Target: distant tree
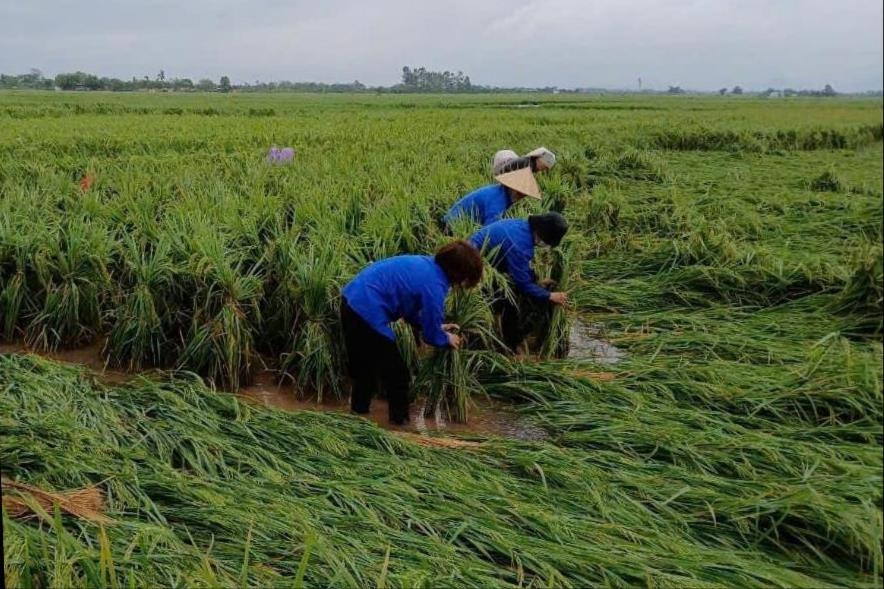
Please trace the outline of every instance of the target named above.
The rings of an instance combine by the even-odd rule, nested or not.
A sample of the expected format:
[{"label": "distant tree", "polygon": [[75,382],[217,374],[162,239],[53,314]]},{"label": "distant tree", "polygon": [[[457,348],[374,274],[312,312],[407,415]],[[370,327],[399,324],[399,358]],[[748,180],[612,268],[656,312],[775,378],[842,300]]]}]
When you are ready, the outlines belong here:
[{"label": "distant tree", "polygon": [[669,86],[667,92],[669,94],[683,94],[686,92],[679,86]]},{"label": "distant tree", "polygon": [[66,73],[60,73],[55,76],[55,86],[63,90],[72,90],[76,85],[76,78],[74,74]]},{"label": "distant tree", "polygon": [[393,89],[397,91],[412,92],[466,92],[471,91],[472,87],[469,77],[464,75],[462,71],[453,72],[449,71],[437,72],[427,70],[425,67],[411,68],[405,65],[402,69],[401,84]]},{"label": "distant tree", "polygon": [[230,92],[231,88],[230,80],[228,76],[222,76],[219,81],[220,92]]},{"label": "distant tree", "polygon": [[826,84],[822,92],[823,96],[835,96],[837,93],[830,84]]},{"label": "distant tree", "polygon": [[18,82],[22,87],[31,88],[35,88],[39,86],[43,78],[40,70],[35,68],[31,68],[28,74],[24,74],[18,77]]},{"label": "distant tree", "polygon": [[213,91],[215,90],[216,86],[213,80],[206,78],[199,80],[196,86],[198,90],[206,92]]},{"label": "distant tree", "polygon": [[768,98],[772,95],[777,92],[777,90],[773,88],[768,88],[768,89],[764,91],[759,94],[760,97]]},{"label": "distant tree", "polygon": [[165,76],[164,70],[161,69],[157,75],[156,79],[161,82],[165,81],[166,77]]},{"label": "distant tree", "polygon": [[79,71],[72,73],[61,73],[55,76],[55,86],[65,90],[99,90],[102,86],[101,82],[97,76]]},{"label": "distant tree", "polygon": [[741,95],[743,94],[743,90],[738,84],[736,87],[735,85],[731,91],[731,94],[736,95]]},{"label": "distant tree", "polygon": [[783,96],[788,97],[792,96],[796,96],[798,93],[797,91],[791,88],[785,88],[783,91]]},{"label": "distant tree", "polygon": [[719,91],[718,91],[721,96],[724,96],[727,92],[728,90],[725,86],[724,88],[720,88]]},{"label": "distant tree", "polygon": [[104,77],[99,80],[101,88],[104,90],[115,91],[123,91],[128,90],[127,83],[119,79],[115,78],[108,78]]},{"label": "distant tree", "polygon": [[97,76],[90,74],[83,75],[82,84],[86,89],[91,90],[97,90],[101,89],[101,81]]}]

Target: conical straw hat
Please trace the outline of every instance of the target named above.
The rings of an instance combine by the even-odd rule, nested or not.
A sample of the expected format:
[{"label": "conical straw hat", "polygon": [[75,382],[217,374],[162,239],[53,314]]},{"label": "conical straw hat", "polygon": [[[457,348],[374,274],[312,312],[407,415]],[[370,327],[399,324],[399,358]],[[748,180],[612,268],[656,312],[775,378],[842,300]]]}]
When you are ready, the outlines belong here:
[{"label": "conical straw hat", "polygon": [[526,167],[513,171],[504,173],[496,176],[495,180],[501,184],[520,193],[537,199],[541,199],[541,195],[539,187],[531,171],[530,167]]}]

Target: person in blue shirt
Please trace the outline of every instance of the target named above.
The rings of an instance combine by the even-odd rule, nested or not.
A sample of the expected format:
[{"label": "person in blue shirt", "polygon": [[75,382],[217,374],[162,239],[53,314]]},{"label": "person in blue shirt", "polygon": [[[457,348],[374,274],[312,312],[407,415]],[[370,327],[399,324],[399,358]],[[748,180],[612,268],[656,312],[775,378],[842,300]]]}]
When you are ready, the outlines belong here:
[{"label": "person in blue shirt", "polygon": [[496,183],[477,189],[458,200],[442,218],[443,229],[450,233],[456,220],[463,217],[471,219],[482,226],[498,221],[511,206],[526,196],[541,199],[540,191],[533,174],[529,158],[521,158],[512,161],[510,166],[502,173],[495,175]]},{"label": "person in blue shirt", "polygon": [[[491,265],[509,277],[516,293],[536,303],[544,305],[564,305],[567,301],[567,292],[551,292],[537,283],[535,274],[531,267],[536,244],[557,247],[568,230],[567,223],[560,213],[550,212],[543,214],[530,216],[526,219],[505,219],[485,226],[470,237],[469,241],[487,256]],[[525,337],[522,318],[519,306],[503,296],[497,296],[493,304],[493,311],[500,316],[503,342],[513,353]]]},{"label": "person in blue shirt", "polygon": [[375,262],[367,266],[342,289],[341,320],[350,375],[352,380],[351,409],[358,414],[368,413],[375,386],[378,380],[388,396],[389,418],[393,424],[402,425],[408,422],[409,375],[407,367],[397,347],[391,324],[401,318],[420,330],[423,340],[433,346],[459,348],[461,337],[451,332],[458,326],[444,324],[445,300],[451,287],[473,288],[481,281],[483,269],[482,259],[477,249],[467,241],[459,240],[443,246],[434,256],[418,255],[400,255]]}]

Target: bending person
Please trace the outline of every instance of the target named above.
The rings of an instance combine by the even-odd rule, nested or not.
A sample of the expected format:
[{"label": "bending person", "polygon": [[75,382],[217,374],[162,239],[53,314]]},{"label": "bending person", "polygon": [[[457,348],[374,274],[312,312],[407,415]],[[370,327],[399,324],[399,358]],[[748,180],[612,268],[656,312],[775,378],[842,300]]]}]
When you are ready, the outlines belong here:
[{"label": "bending person", "polygon": [[[561,305],[567,303],[567,294],[563,292],[551,292],[539,285],[531,265],[536,245],[557,247],[568,230],[567,222],[559,213],[551,212],[544,214],[530,216],[526,219],[505,219],[482,228],[470,237],[469,241],[487,255],[492,266],[508,276],[516,293],[548,309],[551,304]],[[497,296],[493,304],[493,311],[500,316],[503,342],[514,353],[526,336],[521,307],[503,296]]]},{"label": "bending person", "polygon": [[421,330],[424,341],[435,347],[460,347],[460,337],[447,331],[450,326],[443,324],[445,299],[451,287],[473,288],[481,280],[483,265],[478,250],[466,241],[460,240],[444,245],[434,256],[418,255],[402,255],[375,262],[367,266],[342,289],[341,319],[350,375],[352,380],[351,409],[358,414],[368,414],[373,393],[378,380],[386,393],[389,404],[389,419],[393,424],[402,425],[408,422],[409,385],[410,379],[407,367],[397,347],[391,324],[401,318]]},{"label": "bending person", "polygon": [[540,190],[534,177],[529,160],[523,160],[520,167],[515,167],[505,172],[495,175],[496,183],[476,190],[463,197],[454,204],[442,218],[443,229],[450,233],[453,229],[452,225],[458,219],[466,217],[483,226],[487,225],[499,220],[506,211],[517,202],[526,197],[541,199]]}]

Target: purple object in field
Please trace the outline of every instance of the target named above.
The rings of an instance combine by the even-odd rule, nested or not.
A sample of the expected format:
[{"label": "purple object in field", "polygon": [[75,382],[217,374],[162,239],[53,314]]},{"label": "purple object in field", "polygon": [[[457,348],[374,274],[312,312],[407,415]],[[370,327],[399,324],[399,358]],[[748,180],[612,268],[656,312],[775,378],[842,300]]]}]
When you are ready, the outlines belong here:
[{"label": "purple object in field", "polygon": [[272,146],[269,151],[267,157],[267,161],[271,163],[284,163],[293,160],[295,152],[292,147],[287,147],[280,149],[275,146]]}]

